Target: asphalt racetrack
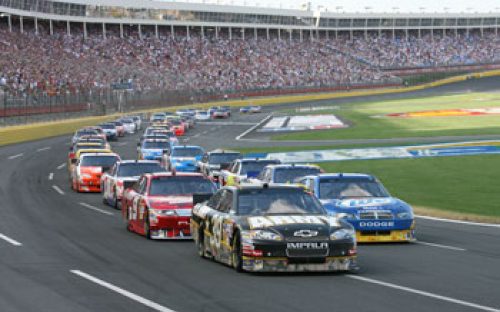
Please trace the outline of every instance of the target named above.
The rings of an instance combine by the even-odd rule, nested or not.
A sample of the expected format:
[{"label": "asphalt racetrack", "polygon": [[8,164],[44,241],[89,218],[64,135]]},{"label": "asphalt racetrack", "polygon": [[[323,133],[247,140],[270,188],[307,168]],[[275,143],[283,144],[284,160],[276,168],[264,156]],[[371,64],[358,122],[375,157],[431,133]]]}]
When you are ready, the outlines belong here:
[{"label": "asphalt racetrack", "polygon": [[[500,311],[500,228],[418,219],[417,230],[418,243],[411,244],[363,245],[359,247],[359,264],[361,268],[357,274],[241,274],[226,266],[199,258],[191,241],[151,241],[127,231],[119,211],[103,205],[101,194],[78,194],[70,190],[66,161],[70,138],[66,136],[0,148],[0,276],[0,312],[161,311],[353,311]],[[203,145],[207,150],[219,147],[262,145],[254,141],[236,141],[235,138],[276,108],[266,107],[262,114],[242,117],[236,111],[229,121],[198,124],[185,139],[188,144]],[[471,81],[410,94],[386,95],[376,99],[473,91],[491,91],[500,89],[500,79],[486,79],[482,81]],[[137,133],[111,144],[124,160],[136,158]],[[336,100],[340,104],[360,99]]]}]

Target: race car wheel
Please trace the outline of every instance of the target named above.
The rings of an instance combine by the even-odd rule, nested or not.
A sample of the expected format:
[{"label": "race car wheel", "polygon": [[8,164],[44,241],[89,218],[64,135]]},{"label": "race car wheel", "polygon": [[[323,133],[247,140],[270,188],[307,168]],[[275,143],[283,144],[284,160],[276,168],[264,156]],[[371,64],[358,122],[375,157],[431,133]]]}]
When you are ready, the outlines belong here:
[{"label": "race car wheel", "polygon": [[232,244],[232,252],[231,257],[232,255],[232,264],[234,268],[237,272],[241,272],[243,271],[242,266],[241,243],[240,237],[239,233],[235,233]]},{"label": "race car wheel", "polygon": [[143,226],[144,234],[147,239],[151,239],[150,225],[149,222],[149,216],[146,214],[144,218],[145,218],[145,221]]},{"label": "race car wheel", "polygon": [[198,235],[197,246],[197,251],[198,255],[202,258],[206,258],[205,248],[205,244],[203,231],[203,227],[201,226],[200,226]]}]

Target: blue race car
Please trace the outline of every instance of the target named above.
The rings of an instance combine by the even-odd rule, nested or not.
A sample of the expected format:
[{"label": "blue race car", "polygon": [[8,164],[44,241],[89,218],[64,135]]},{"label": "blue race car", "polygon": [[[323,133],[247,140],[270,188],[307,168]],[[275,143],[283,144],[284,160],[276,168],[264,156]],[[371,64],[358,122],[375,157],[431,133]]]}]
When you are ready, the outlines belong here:
[{"label": "blue race car", "polygon": [[415,222],[412,207],[400,199],[392,197],[377,178],[368,174],[346,173],[324,174],[303,177],[297,181],[316,195],[330,214],[346,220],[354,226],[358,242],[408,242],[415,241]]},{"label": "blue race car", "polygon": [[141,143],[143,144],[139,143],[138,148],[138,160],[161,160],[164,153],[169,151],[171,147],[170,141],[166,139],[146,139]]},{"label": "blue race car", "polygon": [[202,158],[205,153],[202,147],[196,146],[173,146],[169,151],[163,158],[162,162],[166,169],[170,171],[175,169],[176,171],[189,172],[198,172],[199,170],[198,163]]}]

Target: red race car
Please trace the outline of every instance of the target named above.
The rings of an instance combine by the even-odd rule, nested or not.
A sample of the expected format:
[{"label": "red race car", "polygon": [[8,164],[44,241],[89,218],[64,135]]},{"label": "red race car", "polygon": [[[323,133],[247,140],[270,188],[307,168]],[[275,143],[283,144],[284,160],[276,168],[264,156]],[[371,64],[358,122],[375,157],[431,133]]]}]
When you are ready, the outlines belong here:
[{"label": "red race car", "polygon": [[202,174],[196,173],[173,173],[150,173],[142,175],[140,179],[132,187],[125,190],[122,199],[122,213],[127,222],[127,228],[131,231],[145,236],[149,239],[191,239],[190,226],[190,221],[193,204],[193,195],[203,196],[204,195],[209,196],[215,192],[216,188],[215,184]]}]

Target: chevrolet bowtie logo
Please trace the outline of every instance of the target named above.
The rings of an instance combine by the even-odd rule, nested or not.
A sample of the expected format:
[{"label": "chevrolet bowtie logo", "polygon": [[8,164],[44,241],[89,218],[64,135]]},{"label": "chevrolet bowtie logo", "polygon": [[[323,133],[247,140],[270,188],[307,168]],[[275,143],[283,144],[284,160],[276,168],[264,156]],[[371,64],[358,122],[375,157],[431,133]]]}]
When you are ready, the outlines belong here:
[{"label": "chevrolet bowtie logo", "polygon": [[302,230],[294,232],[294,236],[297,237],[306,237],[304,238],[310,237],[314,237],[318,235],[318,231],[308,230]]}]

